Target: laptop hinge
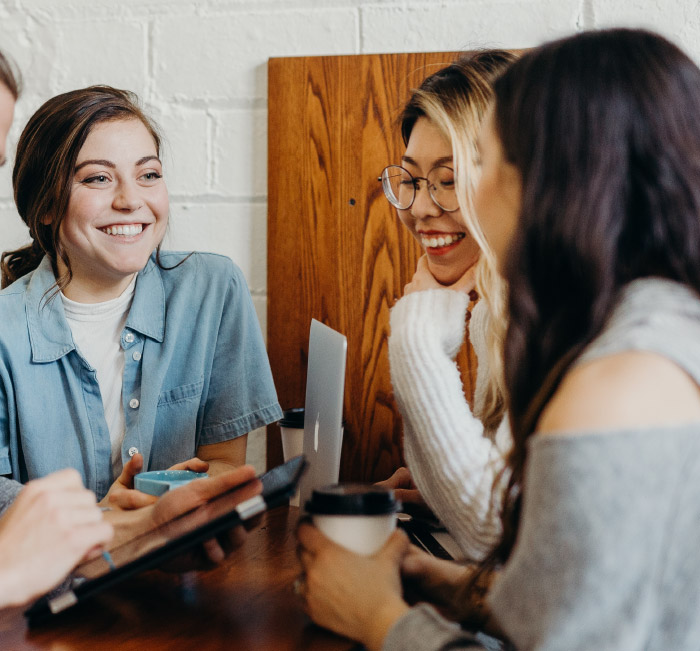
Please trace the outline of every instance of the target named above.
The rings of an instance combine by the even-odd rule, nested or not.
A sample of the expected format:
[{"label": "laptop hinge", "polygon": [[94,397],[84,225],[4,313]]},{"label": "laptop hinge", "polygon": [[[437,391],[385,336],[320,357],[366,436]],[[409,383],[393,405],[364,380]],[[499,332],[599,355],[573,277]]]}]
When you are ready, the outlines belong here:
[{"label": "laptop hinge", "polygon": [[236,510],[242,520],[247,520],[266,510],[266,503],[264,499],[260,494],[243,502],[236,507]]},{"label": "laptop hinge", "polygon": [[78,603],[78,599],[72,590],[70,590],[52,599],[48,600],[48,604],[49,608],[54,615]]}]

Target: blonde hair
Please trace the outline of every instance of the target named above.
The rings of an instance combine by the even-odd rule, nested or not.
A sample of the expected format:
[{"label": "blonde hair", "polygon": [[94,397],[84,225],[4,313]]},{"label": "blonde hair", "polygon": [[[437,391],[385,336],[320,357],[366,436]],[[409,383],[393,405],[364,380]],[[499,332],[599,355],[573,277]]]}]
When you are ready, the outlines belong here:
[{"label": "blonde hair", "polygon": [[417,117],[426,117],[452,145],[458,201],[465,226],[481,251],[481,257],[477,264],[476,277],[477,290],[488,306],[486,329],[490,369],[483,403],[475,406],[475,414],[488,429],[495,429],[502,420],[505,408],[505,384],[503,364],[503,344],[507,327],[505,307],[506,284],[498,272],[494,254],[487,241],[475,213],[473,201],[474,192],[480,176],[478,161],[477,142],[481,124],[492,100],[492,81],[516,58],[513,54],[498,49],[462,55],[449,66],[428,77],[412,96],[404,111],[402,122],[402,134],[406,142]]}]

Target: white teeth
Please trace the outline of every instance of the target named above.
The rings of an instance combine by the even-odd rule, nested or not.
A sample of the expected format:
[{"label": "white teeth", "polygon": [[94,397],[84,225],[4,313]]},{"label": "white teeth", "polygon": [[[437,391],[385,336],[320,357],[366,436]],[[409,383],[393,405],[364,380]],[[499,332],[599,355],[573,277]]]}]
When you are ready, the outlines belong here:
[{"label": "white teeth", "polygon": [[110,226],[100,229],[105,233],[109,235],[116,235],[133,236],[137,235],[142,232],[143,228],[142,224],[126,224],[128,225]]},{"label": "white teeth", "polygon": [[464,238],[466,234],[462,233],[457,233],[453,235],[449,234],[441,235],[437,237],[432,237],[422,236],[421,238],[423,246],[427,248],[431,248],[447,246]]}]

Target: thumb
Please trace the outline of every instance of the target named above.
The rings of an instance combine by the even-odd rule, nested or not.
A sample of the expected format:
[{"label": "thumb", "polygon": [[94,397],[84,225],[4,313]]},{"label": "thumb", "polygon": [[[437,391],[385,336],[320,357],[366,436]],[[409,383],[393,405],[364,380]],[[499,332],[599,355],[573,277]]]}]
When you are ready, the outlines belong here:
[{"label": "thumb", "polygon": [[128,487],[133,488],[133,477],[142,471],[143,467],[143,458],[142,454],[138,453],[132,457],[123,468],[122,472],[119,478],[119,482]]},{"label": "thumb", "polygon": [[396,530],[389,538],[378,554],[383,557],[390,559],[396,563],[400,563],[407,551],[410,544],[408,538],[402,530]]}]

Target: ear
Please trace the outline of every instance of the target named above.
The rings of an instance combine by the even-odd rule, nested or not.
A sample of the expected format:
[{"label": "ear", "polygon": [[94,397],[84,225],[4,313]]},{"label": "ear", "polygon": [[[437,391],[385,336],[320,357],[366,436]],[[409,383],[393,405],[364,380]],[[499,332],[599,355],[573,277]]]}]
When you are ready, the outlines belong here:
[{"label": "ear", "polygon": [[48,215],[45,215],[40,218],[40,222],[45,226],[50,226],[53,220],[52,216],[47,214]]}]

